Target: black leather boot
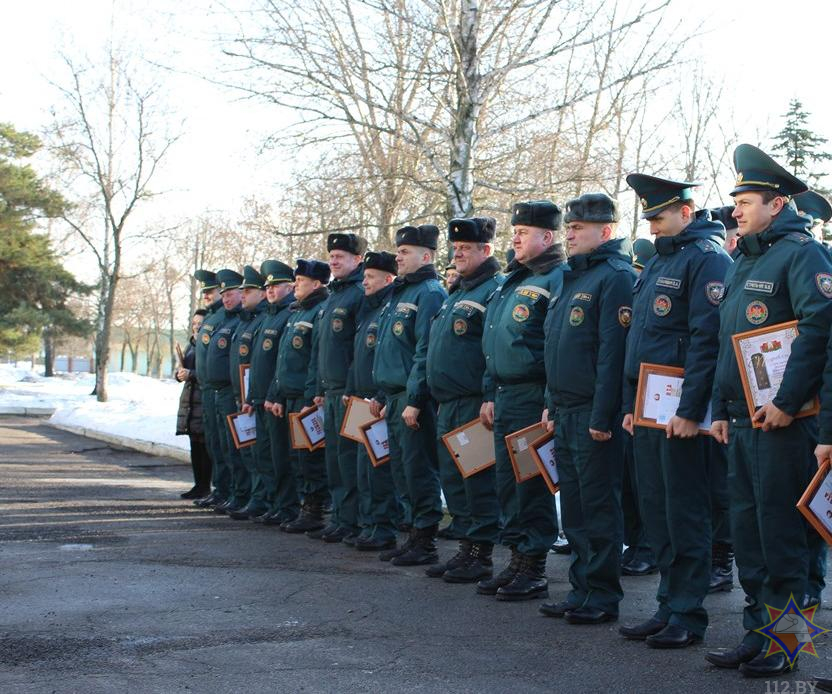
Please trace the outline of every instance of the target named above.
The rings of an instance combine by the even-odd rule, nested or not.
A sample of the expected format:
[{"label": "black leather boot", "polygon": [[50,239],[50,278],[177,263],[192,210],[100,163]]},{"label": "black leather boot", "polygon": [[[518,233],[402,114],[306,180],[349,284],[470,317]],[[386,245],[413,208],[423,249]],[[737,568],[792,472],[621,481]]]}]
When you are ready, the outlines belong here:
[{"label": "black leather boot", "polygon": [[499,588],[496,595],[498,600],[507,601],[517,601],[548,597],[548,580],[546,576],[546,563],[547,553],[540,555],[521,555],[521,565],[511,582]]},{"label": "black leather boot", "polygon": [[790,664],[784,653],[780,652],[766,657],[764,652],[762,652],[750,661],[740,665],[739,669],[743,676],[751,678],[770,678],[798,670],[798,663],[797,658]]},{"label": "black leather boot", "polygon": [[511,547],[511,558],[508,565],[497,575],[481,581],[477,585],[477,593],[485,595],[496,595],[498,589],[510,583],[519,569],[522,556],[515,547]]},{"label": "black leather boot", "polygon": [[389,561],[409,551],[415,541],[416,533],[415,529],[411,528],[408,532],[408,538],[400,545],[384,551],[379,554],[379,559],[382,561]]},{"label": "black leather boot", "polygon": [[434,564],[438,562],[438,555],[436,545],[436,535],[438,528],[438,524],[415,530],[415,537],[410,549],[404,553],[392,559],[391,563],[396,566],[412,566],[430,564]]},{"label": "black leather boot", "polygon": [[730,591],[733,587],[733,563],[734,555],[733,548],[730,544],[720,543],[714,543],[712,547],[712,566],[708,593],[713,593],[723,591]]},{"label": "black leather boot", "polygon": [[307,497],[303,502],[300,514],[297,519],[286,523],[280,526],[282,531],[292,534],[298,534],[316,530],[320,528],[324,527],[323,510],[320,499],[316,499]]},{"label": "black leather boot", "polygon": [[486,578],[490,578],[493,574],[493,564],[492,559],[493,543],[472,543],[469,552],[463,563],[446,571],[442,577],[444,581],[451,583],[473,583]]},{"label": "black leather boot", "polygon": [[472,545],[470,541],[466,540],[460,540],[457,553],[450,559],[446,562],[439,563],[431,566],[425,570],[425,574],[429,577],[434,578],[442,578],[445,572],[464,564],[471,550]]}]

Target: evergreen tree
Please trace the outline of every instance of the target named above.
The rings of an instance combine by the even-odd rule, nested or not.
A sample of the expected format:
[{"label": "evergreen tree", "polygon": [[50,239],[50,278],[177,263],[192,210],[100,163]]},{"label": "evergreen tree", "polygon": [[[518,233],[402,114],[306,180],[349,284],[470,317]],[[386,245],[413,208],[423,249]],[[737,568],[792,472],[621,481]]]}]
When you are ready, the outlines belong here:
[{"label": "evergreen tree", "polygon": [[66,305],[70,294],[87,293],[92,289],[78,282],[60,263],[46,235],[36,232],[38,220],[60,216],[66,205],[65,200],[45,183],[26,160],[35,155],[42,145],[36,135],[18,131],[11,124],[0,123],[0,352],[24,354],[36,351],[42,338],[48,339],[50,345],[62,335],[88,335],[91,325],[74,314]]},{"label": "evergreen tree", "polygon": [[791,99],[787,113],[783,116],[786,120],[783,128],[775,137],[774,151],[782,153],[793,174],[806,181],[813,189],[824,192],[819,186],[819,180],[827,174],[815,170],[814,166],[825,161],[832,160],[832,155],[826,148],[827,139],[816,134],[808,127],[809,113],[804,110],[802,103],[799,99]]}]

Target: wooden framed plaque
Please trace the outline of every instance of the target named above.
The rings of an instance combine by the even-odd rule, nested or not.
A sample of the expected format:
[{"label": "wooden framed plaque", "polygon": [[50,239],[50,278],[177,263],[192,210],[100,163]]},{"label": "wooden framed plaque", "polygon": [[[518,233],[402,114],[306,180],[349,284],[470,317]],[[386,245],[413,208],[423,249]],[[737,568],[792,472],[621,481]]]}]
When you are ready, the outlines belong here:
[{"label": "wooden framed plaque", "polygon": [[226,419],[236,447],[238,449],[249,447],[256,443],[256,421],[254,413],[246,414],[241,412],[227,415]]},{"label": "wooden framed plaque", "polygon": [[369,401],[355,396],[350,396],[346,406],[346,408],[339,433],[344,437],[363,444],[364,440],[361,434],[360,427],[375,418],[370,411],[370,405]]},{"label": "wooden framed plaque", "polygon": [[298,422],[300,423],[302,435],[306,441],[308,450],[313,451],[325,446],[324,413],[324,408],[313,405],[301,410],[298,414]]},{"label": "wooden framed plaque", "polygon": [[[791,352],[791,347],[798,334],[797,321],[795,320],[732,335],[732,340],[750,416],[753,418],[756,410],[774,399],[780,387]],[[797,418],[816,415],[820,410],[819,398],[815,396],[812,400],[808,401],[795,416]],[[752,421],[752,426],[758,428],[762,425]]]},{"label": "wooden framed plaque", "polygon": [[828,544],[832,545],[832,467],[827,461],[820,467],[797,504],[798,510],[817,531]]},{"label": "wooden framed plaque", "polygon": [[547,433],[545,424],[538,422],[504,437],[517,482],[521,483],[531,478],[541,474],[531,455],[529,448],[531,442],[541,437]]},{"label": "wooden framed plaque", "polygon": [[363,443],[373,466],[378,467],[388,462],[390,458],[387,421],[383,416],[372,420],[362,425],[359,429],[361,433]]},{"label": "wooden framed plaque", "polygon": [[532,442],[529,447],[531,456],[552,495],[556,494],[559,490],[559,477],[557,469],[557,464],[555,448],[555,440],[554,433],[550,432]]},{"label": "wooden framed plaque", "polygon": [[495,464],[496,459],[493,433],[484,426],[479,417],[443,435],[442,440],[456,464],[462,477],[467,478]]},{"label": "wooden framed plaque", "polygon": [[[634,425],[652,428],[664,429],[669,421],[675,414],[680,402],[685,371],[680,367],[675,367],[646,363],[641,363],[634,412]],[[700,433],[710,435],[711,417],[711,404],[709,403],[705,418],[699,425]]]},{"label": "wooden framed plaque", "polygon": [[290,437],[292,448],[300,450],[310,450],[308,442],[304,434],[302,425],[299,420],[299,412],[295,412],[288,415]]},{"label": "wooden framed plaque", "polygon": [[250,364],[240,364],[239,368],[239,372],[241,403],[246,403],[249,390],[250,378]]}]

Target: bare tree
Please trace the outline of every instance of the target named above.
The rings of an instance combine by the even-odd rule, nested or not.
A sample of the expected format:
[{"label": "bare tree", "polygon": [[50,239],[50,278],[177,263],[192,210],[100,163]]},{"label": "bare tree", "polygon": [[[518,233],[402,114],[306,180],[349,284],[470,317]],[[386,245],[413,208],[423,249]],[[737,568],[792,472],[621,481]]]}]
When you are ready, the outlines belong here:
[{"label": "bare tree", "polygon": [[[469,215],[495,194],[529,186],[505,179],[490,153],[507,143],[517,145],[516,133],[561,118],[565,110],[591,102],[590,126],[596,131],[608,126],[610,110],[607,96],[631,82],[672,65],[683,42],[673,41],[663,15],[669,0],[660,0],[625,10],[623,3],[594,2],[577,4],[566,0],[373,0],[301,0],[291,5],[265,0],[251,22],[241,22],[240,36],[226,54],[244,61],[249,70],[247,82],[236,76],[235,86],[300,114],[296,127],[287,129],[302,146],[351,141],[374,165],[378,193],[390,199],[401,220],[428,212],[402,203],[401,188],[416,186],[441,197],[441,208],[428,211],[449,216]],[[583,141],[583,162],[590,162],[592,145]],[[402,152],[414,168],[394,158]],[[385,226],[397,215],[378,217]]]},{"label": "bare tree", "polygon": [[66,187],[86,201],[65,215],[65,220],[94,258],[98,274],[95,347],[95,393],[99,401],[107,401],[107,384],[114,303],[119,282],[122,278],[123,252],[131,237],[130,219],[137,206],[155,195],[150,185],[168,151],[178,138],[158,128],[158,90],[156,86],[140,87],[128,59],[111,44],[107,47],[104,74],[100,73],[91,62],[81,63],[65,56],[68,77],[65,83],[56,85],[63,100],[55,115],[55,123],[51,134],[52,150],[62,164]]}]

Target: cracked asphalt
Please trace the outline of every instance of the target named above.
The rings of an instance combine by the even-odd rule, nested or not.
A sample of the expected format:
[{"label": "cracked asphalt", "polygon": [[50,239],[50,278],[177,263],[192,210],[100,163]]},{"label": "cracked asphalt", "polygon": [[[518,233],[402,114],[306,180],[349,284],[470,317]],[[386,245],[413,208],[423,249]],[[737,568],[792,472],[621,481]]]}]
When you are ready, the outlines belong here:
[{"label": "cracked asphalt", "polygon": [[[199,510],[177,497],[188,486],[189,468],[174,461],[118,449],[51,428],[39,419],[0,416],[0,692],[504,692],[744,692],[811,691],[803,683],[812,676],[832,676],[832,649],[826,636],[818,642],[819,659],[802,655],[798,673],[776,684],[742,679],[737,672],[714,670],[702,658],[708,647],[733,646],[740,636],[740,590],[708,597],[712,626],[703,645],[681,651],[655,651],[618,637],[616,624],[582,628],[537,615],[538,601],[511,604],[476,595],[472,586],[451,585],[424,577],[422,568],[397,568],[344,546],[333,546]],[[625,578],[621,622],[632,622],[652,612],[656,578]],[[565,595],[568,558],[550,554],[548,570],[552,598]],[[817,621],[830,626],[828,606]],[[451,555],[454,545],[445,542],[441,553]],[[501,566],[507,555],[500,549],[495,558]]]}]

